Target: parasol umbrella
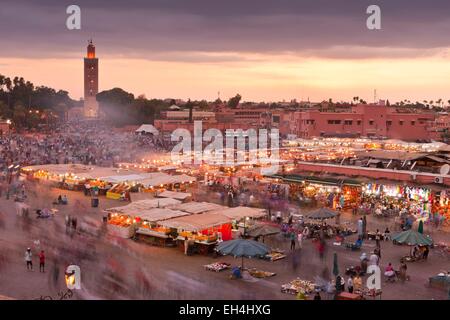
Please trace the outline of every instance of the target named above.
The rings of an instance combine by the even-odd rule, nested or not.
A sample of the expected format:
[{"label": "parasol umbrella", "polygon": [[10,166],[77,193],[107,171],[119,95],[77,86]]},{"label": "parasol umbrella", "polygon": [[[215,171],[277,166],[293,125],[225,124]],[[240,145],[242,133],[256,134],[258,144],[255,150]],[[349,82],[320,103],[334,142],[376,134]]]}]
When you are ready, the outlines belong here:
[{"label": "parasol umbrella", "polygon": [[334,276],[338,276],[339,274],[338,259],[336,251],[334,254],[333,263],[333,272]]},{"label": "parasol umbrella", "polygon": [[246,257],[250,258],[255,257],[263,257],[269,253],[270,251],[269,247],[257,241],[240,239],[233,240],[227,241],[220,243],[217,247],[218,252],[224,255],[231,255],[235,257],[242,257],[242,271],[244,267],[244,262],[243,258]]},{"label": "parasol umbrella", "polygon": [[262,236],[262,237],[276,234],[280,233],[280,229],[279,228],[268,225],[258,225],[250,230],[247,234],[252,237],[254,238]]},{"label": "parasol umbrella", "polygon": [[309,219],[322,220],[333,218],[338,214],[333,210],[326,208],[320,208],[309,213],[307,216]]},{"label": "parasol umbrella", "polygon": [[423,222],[424,221],[420,220],[418,228],[418,232],[421,234],[423,234],[423,226],[424,228],[423,223]]},{"label": "parasol umbrella", "polygon": [[418,232],[411,229],[408,230],[397,234],[392,237],[392,240],[397,242],[401,244],[405,244],[413,246],[418,245],[432,245],[434,241],[430,238]]}]

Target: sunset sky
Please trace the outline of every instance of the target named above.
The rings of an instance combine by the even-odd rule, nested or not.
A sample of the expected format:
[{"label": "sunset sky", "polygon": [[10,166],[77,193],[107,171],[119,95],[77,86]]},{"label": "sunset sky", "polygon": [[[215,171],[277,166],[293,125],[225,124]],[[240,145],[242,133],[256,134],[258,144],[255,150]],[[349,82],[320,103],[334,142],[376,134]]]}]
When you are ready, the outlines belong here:
[{"label": "sunset sky", "polygon": [[[373,101],[373,90],[377,89],[378,97],[392,101],[407,99],[414,101],[450,99],[450,0],[419,1],[313,0],[231,0],[225,1],[203,0],[130,0],[126,1],[42,0],[34,1],[14,0],[2,0],[0,4],[0,73],[9,76],[21,76],[35,83],[69,91],[71,97],[77,99],[82,96],[83,60],[88,39],[93,38],[100,61],[100,90],[120,87],[137,95],[144,94],[149,98],[215,99],[219,90],[223,99],[240,92],[245,101],[311,100],[316,101],[331,98],[335,100],[351,100],[353,96],[359,96],[369,101]],[[373,31],[366,29],[366,7],[377,3],[382,9],[382,31]],[[80,5],[82,12],[82,29],[71,31],[66,28],[66,7],[71,4]]]}]

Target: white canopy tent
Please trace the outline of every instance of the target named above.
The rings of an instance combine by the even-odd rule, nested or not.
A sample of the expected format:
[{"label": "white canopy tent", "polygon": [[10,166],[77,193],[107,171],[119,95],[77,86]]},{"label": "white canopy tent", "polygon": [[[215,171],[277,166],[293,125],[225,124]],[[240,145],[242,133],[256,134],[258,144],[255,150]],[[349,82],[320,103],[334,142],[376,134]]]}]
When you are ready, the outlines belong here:
[{"label": "white canopy tent", "polygon": [[179,200],[183,201],[191,197],[193,195],[190,193],[181,192],[167,191],[167,190],[163,192],[159,194],[158,193],[158,197],[166,198],[170,198]]},{"label": "white canopy tent", "polygon": [[194,177],[183,174],[181,175],[171,175],[160,173],[160,176],[148,179],[143,179],[145,180],[140,181],[140,183],[147,187],[150,187],[162,185],[178,183],[187,183],[196,181],[196,178]]},{"label": "white canopy tent", "polygon": [[179,210],[187,212],[194,214],[198,214],[206,212],[215,210],[217,211],[225,209],[226,207],[217,204],[205,202],[196,202],[192,201],[192,202],[183,203],[173,206],[171,206],[171,209]]},{"label": "white canopy tent", "polygon": [[184,216],[163,221],[158,221],[158,224],[164,227],[168,228],[181,229],[186,231],[197,232],[210,228],[219,226],[231,222],[229,218],[223,215],[217,214],[204,213],[204,214]]},{"label": "white canopy tent", "polygon": [[159,135],[159,132],[153,125],[149,124],[143,124],[134,132],[139,133],[149,133],[155,135]]},{"label": "white canopy tent", "polygon": [[151,222],[163,221],[169,219],[185,216],[190,214],[189,213],[180,211],[178,210],[173,210],[166,208],[153,208],[153,209],[141,211],[137,216],[138,216],[143,220],[145,220]]},{"label": "white canopy tent", "polygon": [[235,207],[231,208],[223,209],[219,211],[214,211],[210,213],[213,214],[218,214],[223,215],[231,219],[238,220],[240,220],[248,217],[249,218],[259,218],[263,217],[267,214],[265,209],[256,208],[239,206],[240,207]]},{"label": "white canopy tent", "polygon": [[128,214],[132,213],[132,215],[136,215],[140,212],[151,209],[156,208],[164,208],[170,206],[176,205],[181,203],[181,201],[175,199],[169,198],[160,198],[158,199],[149,199],[137,201],[124,206],[119,207],[115,207],[106,209],[106,211],[111,212],[118,212],[124,214]]}]

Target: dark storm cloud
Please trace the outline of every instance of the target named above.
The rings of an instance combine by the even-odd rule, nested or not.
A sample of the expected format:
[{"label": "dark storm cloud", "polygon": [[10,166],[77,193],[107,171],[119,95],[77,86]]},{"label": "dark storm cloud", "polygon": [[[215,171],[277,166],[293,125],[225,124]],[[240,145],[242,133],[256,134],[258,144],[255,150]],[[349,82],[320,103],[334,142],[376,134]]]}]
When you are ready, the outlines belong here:
[{"label": "dark storm cloud", "polygon": [[[125,1],[43,0],[34,1],[2,0],[0,6],[0,24],[1,56],[40,57],[78,57],[88,38],[93,37],[102,55],[146,58],[158,60],[197,61],[233,61],[238,58],[232,55],[195,55],[187,52],[241,52],[270,53],[289,52],[301,55],[334,58],[397,57],[434,54],[437,48],[450,46],[450,0],[423,1],[415,0],[404,1],[398,0],[312,0],[308,1],[294,0],[230,0],[226,1],[206,0],[148,0],[144,1],[132,0]],[[65,28],[66,6],[77,3],[82,9],[82,31],[70,31]],[[369,31],[366,27],[366,7],[371,4],[379,4],[382,10],[382,31]],[[349,46],[360,48],[353,50],[344,49]]]}]

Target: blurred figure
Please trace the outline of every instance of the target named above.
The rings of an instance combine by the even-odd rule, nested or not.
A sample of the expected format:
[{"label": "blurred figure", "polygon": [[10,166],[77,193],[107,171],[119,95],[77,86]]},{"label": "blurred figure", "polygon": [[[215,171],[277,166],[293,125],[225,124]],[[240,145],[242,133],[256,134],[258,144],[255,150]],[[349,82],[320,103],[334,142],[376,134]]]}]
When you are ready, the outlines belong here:
[{"label": "blurred figure", "polygon": [[31,248],[27,248],[26,252],[25,253],[25,258],[27,269],[27,270],[31,270],[31,271],[33,270],[32,259],[32,255]]},{"label": "blurred figure", "polygon": [[300,265],[300,260],[301,262],[300,256],[300,252],[297,251],[292,254],[292,262],[293,270],[295,273]]},{"label": "blurred figure", "polygon": [[53,288],[57,288],[58,286],[59,276],[60,270],[58,265],[56,261],[53,261],[52,269],[51,280],[52,280],[52,284]]},{"label": "blurred figure", "polygon": [[45,259],[46,259],[45,255],[44,250],[40,250],[42,251],[39,254],[39,271],[41,272],[45,272]]}]

